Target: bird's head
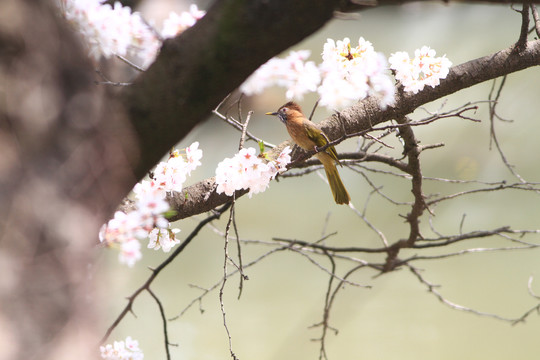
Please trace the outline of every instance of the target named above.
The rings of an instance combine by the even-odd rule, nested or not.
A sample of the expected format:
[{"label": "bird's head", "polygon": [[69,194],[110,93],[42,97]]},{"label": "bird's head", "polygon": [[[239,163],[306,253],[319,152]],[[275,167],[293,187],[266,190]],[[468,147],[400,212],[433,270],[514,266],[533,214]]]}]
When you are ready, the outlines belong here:
[{"label": "bird's head", "polygon": [[269,112],[265,114],[268,115],[272,115],[277,116],[280,120],[281,121],[286,124],[288,119],[293,118],[291,117],[299,116],[303,117],[303,115],[302,111],[300,107],[297,103],[291,101],[285,104],[278,109],[278,111],[274,112]]}]

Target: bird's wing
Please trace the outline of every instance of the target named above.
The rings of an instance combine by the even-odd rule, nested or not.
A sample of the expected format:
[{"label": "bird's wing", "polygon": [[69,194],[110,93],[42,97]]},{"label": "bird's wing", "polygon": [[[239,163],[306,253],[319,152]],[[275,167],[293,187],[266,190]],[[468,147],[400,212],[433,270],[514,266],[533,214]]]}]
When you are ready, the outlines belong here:
[{"label": "bird's wing", "polygon": [[[313,124],[309,123],[305,123],[306,133],[310,140],[314,142],[317,147],[322,147],[329,143],[329,140],[325,133]],[[336,150],[335,150],[334,146],[330,146],[324,151],[328,154],[337,162],[339,163]]]}]

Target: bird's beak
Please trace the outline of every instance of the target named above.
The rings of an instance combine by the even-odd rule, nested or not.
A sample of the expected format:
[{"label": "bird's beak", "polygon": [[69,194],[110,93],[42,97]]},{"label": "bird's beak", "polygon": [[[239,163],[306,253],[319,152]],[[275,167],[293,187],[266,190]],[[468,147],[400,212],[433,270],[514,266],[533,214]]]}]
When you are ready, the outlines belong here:
[{"label": "bird's beak", "polygon": [[267,115],[272,115],[276,116],[279,114],[276,112],[268,112],[264,114]]}]

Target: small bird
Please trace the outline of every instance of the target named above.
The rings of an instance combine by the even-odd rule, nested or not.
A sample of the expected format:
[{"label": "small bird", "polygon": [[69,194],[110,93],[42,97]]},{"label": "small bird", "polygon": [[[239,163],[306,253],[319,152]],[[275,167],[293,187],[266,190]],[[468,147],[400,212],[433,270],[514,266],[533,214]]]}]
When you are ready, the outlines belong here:
[{"label": "small bird", "polygon": [[323,164],[336,204],[348,204],[350,201],[350,197],[341,179],[336,166],[336,163],[341,165],[338,159],[334,146],[327,147],[324,151],[318,152],[319,148],[325,146],[329,141],[327,135],[313,123],[305,117],[299,105],[294,102],[288,102],[279,108],[277,112],[269,112],[265,115],[273,115],[278,117],[285,125],[294,142],[303,149],[309,151],[313,150],[318,151],[315,155]]}]

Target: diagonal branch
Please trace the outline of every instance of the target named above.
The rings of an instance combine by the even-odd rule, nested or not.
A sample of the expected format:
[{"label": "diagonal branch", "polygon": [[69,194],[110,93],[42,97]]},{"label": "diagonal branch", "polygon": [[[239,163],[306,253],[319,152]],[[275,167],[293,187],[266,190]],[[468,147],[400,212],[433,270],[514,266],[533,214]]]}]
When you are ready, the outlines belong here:
[{"label": "diagonal branch", "polygon": [[442,303],[453,309],[466,312],[485,317],[488,317],[503,321],[511,323],[513,325],[523,322],[534,312],[540,312],[540,303],[534,306],[525,312],[519,317],[515,318],[510,318],[501,316],[493,313],[489,313],[476,310],[472,308],[466,307],[453,302],[444,297],[437,289],[438,285],[435,285],[426,280],[420,273],[419,269],[418,269],[408,264],[406,265],[412,273],[422,284],[426,286],[428,291],[432,294]]},{"label": "diagonal branch", "polygon": [[200,222],[190,234],[167,259],[160,264],[157,268],[153,269],[151,274],[144,284],[135,291],[132,295],[128,297],[128,303],[123,310],[114,321],[112,325],[108,328],[101,342],[104,343],[113,331],[128,313],[132,311],[133,304],[136,298],[145,290],[149,291],[150,285],[163,269],[173,261],[199,233],[202,228],[212,221],[218,219],[224,211],[225,212],[230,206],[229,202],[220,209]]},{"label": "diagonal branch", "polygon": [[163,325],[164,340],[165,346],[166,356],[167,360],[171,359],[170,355],[169,346],[170,345],[168,336],[169,336],[167,325],[167,321],[162,303],[161,302],[157,295],[148,287],[146,290],[148,291],[148,292],[156,302],[158,306]]},{"label": "diagonal branch", "polygon": [[293,2],[286,0],[260,1],[232,0],[216,0],[204,17],[178,37],[165,41],[155,62],[120,95],[127,109],[140,146],[140,158],[134,173],[141,179],[154,164],[196,125],[206,119],[227,94],[233,92],[252,72],[269,59],[316,31],[332,18],[334,10],[340,5],[340,0],[319,0],[315,3],[311,0],[298,0]]},{"label": "diagonal branch", "polygon": [[529,24],[530,20],[529,11],[529,7],[530,3],[527,1],[523,1],[522,10],[515,10],[520,13],[522,17],[522,21],[519,39],[515,45],[515,48],[518,52],[522,50],[526,43],[529,30]]},{"label": "diagonal branch", "polygon": [[[321,122],[321,126],[330,139],[335,139],[343,136],[343,131],[350,134],[365,131],[378,124],[405,116],[420,106],[461,90],[501,76],[539,65],[540,61],[540,40],[528,42],[522,52],[516,54],[511,47],[493,54],[452,67],[446,79],[442,81],[440,85],[434,88],[427,88],[416,94],[410,94],[406,93],[398,95],[394,106],[385,109],[381,109],[376,99],[369,98],[341,112],[339,122],[336,115],[332,116]],[[189,196],[184,193],[174,195],[172,206],[179,212],[173,220],[180,219],[208,211],[230,200],[227,196],[215,193],[215,177],[204,180],[185,189]],[[278,152],[289,143],[285,142],[276,147],[273,151]],[[240,194],[236,194],[237,199]]]}]

